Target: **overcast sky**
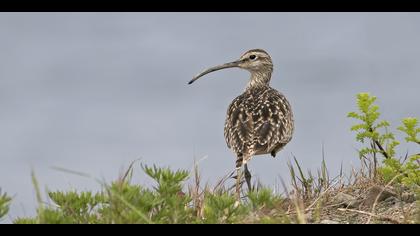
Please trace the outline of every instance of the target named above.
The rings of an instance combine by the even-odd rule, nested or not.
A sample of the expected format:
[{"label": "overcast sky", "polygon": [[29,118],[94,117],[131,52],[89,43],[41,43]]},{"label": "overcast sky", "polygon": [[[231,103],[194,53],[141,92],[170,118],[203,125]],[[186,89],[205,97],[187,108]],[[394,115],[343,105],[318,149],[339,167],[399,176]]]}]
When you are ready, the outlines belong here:
[{"label": "overcast sky", "polygon": [[[346,169],[359,163],[356,150],[358,146],[348,128],[355,122],[346,117],[347,112],[355,110],[355,95],[359,92],[370,92],[377,96],[383,117],[395,128],[403,117],[412,116],[420,117],[420,101],[418,94],[420,83],[420,14],[416,13],[0,13],[0,188],[14,197],[10,218],[33,215],[36,204],[35,196],[29,172],[33,168],[43,189],[60,190],[77,189],[82,190],[101,189],[96,180],[54,170],[54,166],[88,173],[97,179],[114,180],[131,161],[140,158],[142,163],[190,169],[194,159],[203,159],[199,164],[204,179],[212,182],[233,170],[235,157],[225,144],[223,129],[227,105],[243,91],[249,77],[249,73],[236,68],[213,73],[191,85],[186,85],[193,75],[208,67],[237,59],[245,51],[255,48],[265,49],[273,58],[274,72],[271,85],[286,95],[293,107],[296,128],[293,139],[275,159],[268,156],[258,156],[251,161],[249,170],[267,186],[278,185],[280,178],[288,178],[287,163],[294,155],[306,169],[316,170],[321,164],[323,144],[327,163],[333,173],[339,170],[341,162]],[[135,183],[151,183],[136,166]],[[398,149],[401,153],[418,151],[415,147],[403,144]]]}]

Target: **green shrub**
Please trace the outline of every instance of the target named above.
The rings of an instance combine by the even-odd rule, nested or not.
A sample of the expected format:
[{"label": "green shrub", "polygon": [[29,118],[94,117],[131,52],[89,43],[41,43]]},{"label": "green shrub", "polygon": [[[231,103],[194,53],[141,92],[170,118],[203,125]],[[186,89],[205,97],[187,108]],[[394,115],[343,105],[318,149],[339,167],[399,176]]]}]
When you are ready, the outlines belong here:
[{"label": "green shrub", "polygon": [[[106,203],[104,195],[100,193],[96,194],[92,194],[91,192],[84,192],[78,193],[75,191],[70,191],[65,193],[57,191],[58,192],[49,192],[48,194],[51,200],[58,206],[59,210],[50,211],[42,212],[46,215],[51,214],[52,219],[56,218],[61,219],[59,222],[76,223],[95,222],[99,222],[98,216],[96,213],[96,208]],[[48,222],[50,221],[44,218]]]},{"label": "green shrub", "polygon": [[[351,131],[357,131],[356,140],[362,143],[369,142],[369,146],[359,150],[359,154],[360,158],[367,158],[374,162],[373,172],[375,177],[378,172],[381,179],[387,182],[392,181],[410,187],[420,187],[420,154],[410,156],[407,160],[396,159],[395,147],[400,143],[395,138],[394,134],[388,131],[389,124],[386,120],[379,121],[379,107],[373,104],[377,98],[366,93],[359,93],[357,97],[358,112],[352,112],[348,113],[348,117],[354,118],[362,122],[352,126]],[[406,134],[406,141],[420,144],[418,136],[420,129],[416,118],[406,118],[402,120],[403,125],[397,128]],[[378,164],[376,154],[381,153],[385,158],[382,162],[383,163],[378,169]]]},{"label": "green shrub", "polygon": [[420,127],[416,127],[418,126],[418,122],[417,118],[409,117],[404,119],[403,119],[402,123],[403,123],[398,129],[406,134],[405,140],[408,142],[413,142],[419,144],[420,144],[420,138],[418,137],[417,137],[420,133]]},{"label": "green shrub", "polygon": [[[106,224],[181,223],[239,223],[243,222],[252,223],[285,223],[290,222],[289,217],[279,207],[282,200],[280,196],[274,195],[270,189],[264,188],[249,193],[248,199],[238,202],[234,193],[229,190],[220,190],[212,192],[206,187],[197,195],[184,191],[185,183],[189,176],[189,172],[182,170],[173,171],[167,168],[150,167],[142,164],[143,171],[156,183],[149,188],[131,183],[131,169],[120,179],[109,184],[103,184],[103,189],[99,193],[70,191],[65,192],[57,191],[49,191],[48,196],[51,203],[46,205],[42,199],[34,173],[32,176],[36,191],[39,205],[35,217],[16,218],[13,222],[17,224],[35,224],[39,223],[46,224]],[[254,218],[250,216],[254,212],[265,212],[262,215]],[[200,186],[194,186],[195,189],[200,189]]]},{"label": "green shrub", "polygon": [[241,217],[243,217],[247,211],[246,207],[245,207],[237,202],[236,197],[232,194],[226,192],[219,194],[211,194],[209,193],[205,196],[204,205],[203,223],[233,223],[241,220]]},{"label": "green shrub", "polygon": [[[370,154],[376,164],[376,154],[380,153],[386,158],[392,158],[395,154],[395,148],[399,143],[395,138],[393,133],[388,132],[387,127],[391,126],[387,120],[378,120],[380,115],[379,111],[379,106],[373,104],[377,98],[367,93],[359,93],[357,96],[357,105],[360,112],[352,112],[348,113],[348,117],[358,119],[361,123],[352,126],[351,130],[357,132],[356,140],[362,143],[369,142],[369,147],[364,147],[359,151],[359,155],[362,159]],[[381,130],[385,130],[382,133]]]},{"label": "green shrub", "polygon": [[269,209],[277,207],[283,200],[280,196],[276,195],[273,194],[273,190],[272,190],[268,188],[260,188],[262,189],[258,189],[258,191],[252,191],[248,193],[248,197],[251,205],[253,209],[257,209],[257,210],[265,208],[269,208]]},{"label": "green shrub", "polygon": [[[402,162],[398,160],[391,158],[393,159],[384,160],[384,166],[380,168],[381,175],[387,183],[388,182],[393,180],[398,183],[401,183],[406,186],[412,188],[418,188],[420,185],[420,154],[416,154],[410,156]],[[411,142],[415,143],[420,144],[418,136],[420,129],[417,125],[418,125],[418,120],[412,117],[403,119],[402,124],[398,129],[406,134],[405,138],[406,142]]]}]

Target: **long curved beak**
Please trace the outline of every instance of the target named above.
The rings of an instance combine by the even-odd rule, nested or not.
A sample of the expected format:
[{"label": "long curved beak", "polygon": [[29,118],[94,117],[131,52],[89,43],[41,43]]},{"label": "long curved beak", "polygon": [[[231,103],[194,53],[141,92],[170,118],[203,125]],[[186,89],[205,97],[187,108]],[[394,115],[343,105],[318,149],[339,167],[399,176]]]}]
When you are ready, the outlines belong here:
[{"label": "long curved beak", "polygon": [[209,68],[204,71],[193,77],[194,78],[187,83],[190,84],[191,84],[198,79],[205,75],[209,73],[223,69],[235,67],[239,67],[239,66],[242,61],[243,60],[236,60],[238,61],[231,62],[216,66]]}]

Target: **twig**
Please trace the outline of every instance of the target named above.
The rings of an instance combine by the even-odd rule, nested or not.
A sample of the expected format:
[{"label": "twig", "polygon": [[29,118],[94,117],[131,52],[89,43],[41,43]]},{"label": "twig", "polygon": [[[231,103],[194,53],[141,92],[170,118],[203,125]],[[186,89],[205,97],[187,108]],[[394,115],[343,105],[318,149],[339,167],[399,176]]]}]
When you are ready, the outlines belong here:
[{"label": "twig", "polygon": [[[388,154],[384,149],[381,144],[380,144],[378,140],[374,139],[372,139],[374,142],[378,147],[383,155],[386,159],[390,158]],[[368,131],[373,132],[373,129],[371,128],[368,129],[370,130]]]},{"label": "twig", "polygon": [[380,141],[374,140],[375,144],[377,145],[381,152],[384,156],[386,159],[390,158],[388,154],[384,149],[379,142]]},{"label": "twig", "polygon": [[336,210],[342,211],[346,211],[353,212],[370,216],[371,217],[375,217],[379,219],[389,221],[393,223],[400,224],[402,224],[403,223],[391,217],[384,216],[373,214],[374,213],[359,210],[343,208],[339,208]]}]

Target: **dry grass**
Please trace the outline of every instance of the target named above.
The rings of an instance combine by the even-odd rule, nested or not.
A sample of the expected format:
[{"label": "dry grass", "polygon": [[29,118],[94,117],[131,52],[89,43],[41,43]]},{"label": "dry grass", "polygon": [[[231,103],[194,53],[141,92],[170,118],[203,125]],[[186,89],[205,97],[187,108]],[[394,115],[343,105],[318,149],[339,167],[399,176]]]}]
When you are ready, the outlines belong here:
[{"label": "dry grass", "polygon": [[[289,168],[292,179],[289,189],[283,182],[284,194],[280,197],[284,199],[271,208],[265,208],[257,209],[239,223],[259,223],[263,218],[287,217],[289,221],[284,223],[328,223],[333,222],[345,224],[375,224],[379,223],[390,224],[419,223],[417,219],[417,209],[414,193],[408,189],[401,189],[393,185],[392,181],[385,183],[378,181],[371,172],[373,168],[362,168],[358,170],[353,168],[349,175],[345,176],[341,170],[339,175],[331,178],[324,159],[320,169],[315,176],[310,172],[305,173],[295,157],[293,163],[289,163]],[[188,189],[198,216],[203,218],[203,204],[205,200],[206,194],[219,194],[227,192],[234,195],[234,185],[226,187],[228,180],[232,177],[233,173],[225,176],[219,180],[212,189],[207,183],[202,187],[201,178],[196,163],[193,174],[194,180]],[[247,203],[247,192],[242,187],[242,201]],[[262,189],[263,185],[259,184],[254,189]],[[344,200],[342,196],[349,198]]]}]

